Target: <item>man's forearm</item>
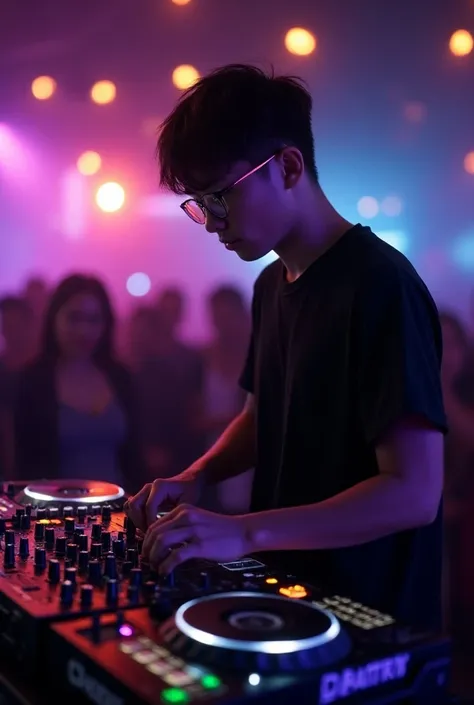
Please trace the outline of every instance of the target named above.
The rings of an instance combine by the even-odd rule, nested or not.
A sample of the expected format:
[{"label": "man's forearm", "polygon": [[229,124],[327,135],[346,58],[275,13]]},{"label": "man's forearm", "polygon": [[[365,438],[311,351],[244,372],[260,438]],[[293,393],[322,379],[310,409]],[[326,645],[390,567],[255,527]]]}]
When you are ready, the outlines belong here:
[{"label": "man's forearm", "polygon": [[409,491],[399,478],[379,475],[320,503],[290,508],[272,510],[242,516],[246,531],[249,547],[248,552],[279,550],[307,550],[332,549],[362,544],[401,531],[429,523],[434,519],[430,511],[424,505],[421,495]]},{"label": "man's forearm", "polygon": [[189,472],[197,474],[205,485],[212,485],[235,476],[242,474],[254,466],[256,445],[255,438],[255,420],[252,412],[246,409],[233,420],[212,447],[189,468]]}]

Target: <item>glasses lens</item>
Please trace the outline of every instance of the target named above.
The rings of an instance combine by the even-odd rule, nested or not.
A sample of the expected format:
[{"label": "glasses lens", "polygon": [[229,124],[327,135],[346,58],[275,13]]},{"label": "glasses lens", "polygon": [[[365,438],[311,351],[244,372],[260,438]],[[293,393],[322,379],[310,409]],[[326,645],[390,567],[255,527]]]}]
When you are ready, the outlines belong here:
[{"label": "glasses lens", "polygon": [[228,213],[226,205],[222,198],[217,196],[212,195],[208,195],[204,197],[204,204],[208,211],[216,218],[223,219],[227,217]]},{"label": "glasses lens", "polygon": [[188,216],[195,222],[199,224],[205,224],[205,213],[203,209],[197,201],[191,200],[183,204],[183,209]]}]

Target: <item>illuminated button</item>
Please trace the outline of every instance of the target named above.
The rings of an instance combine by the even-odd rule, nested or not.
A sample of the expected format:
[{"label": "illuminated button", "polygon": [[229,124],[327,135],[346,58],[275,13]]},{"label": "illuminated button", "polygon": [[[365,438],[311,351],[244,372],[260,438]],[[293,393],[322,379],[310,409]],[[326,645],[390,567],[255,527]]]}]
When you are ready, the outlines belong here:
[{"label": "illuminated button", "polygon": [[212,674],[206,674],[201,680],[201,685],[205,688],[209,690],[218,688],[221,684],[221,680],[216,676]]},{"label": "illuminated button", "polygon": [[277,584],[278,582],[279,581],[275,578],[268,578],[264,581],[268,584]]},{"label": "illuminated button", "polygon": [[120,650],[125,654],[131,654],[142,649],[144,647],[137,641],[128,641],[120,644]]},{"label": "illuminated button", "polygon": [[304,587],[300,585],[295,585],[293,586],[283,587],[279,589],[279,593],[289,598],[298,599],[306,597],[308,594]]},{"label": "illuminated button", "polygon": [[168,662],[173,668],[178,669],[184,668],[185,664],[181,659],[171,656],[168,658]]},{"label": "illuminated button", "polygon": [[188,674],[184,672],[180,671],[173,671],[164,675],[163,674],[163,679],[168,685],[177,687],[184,686],[188,685],[192,683],[194,679]]},{"label": "illuminated button", "polygon": [[178,688],[170,688],[162,691],[161,696],[162,701],[169,703],[186,703],[190,700],[187,692]]},{"label": "illuminated button", "polygon": [[145,665],[150,663],[157,659],[157,655],[152,651],[139,651],[134,653],[132,657],[136,662]]},{"label": "illuminated button", "polygon": [[171,668],[167,662],[163,660],[157,660],[147,665],[147,670],[157,676],[162,677],[166,674],[170,672]]}]

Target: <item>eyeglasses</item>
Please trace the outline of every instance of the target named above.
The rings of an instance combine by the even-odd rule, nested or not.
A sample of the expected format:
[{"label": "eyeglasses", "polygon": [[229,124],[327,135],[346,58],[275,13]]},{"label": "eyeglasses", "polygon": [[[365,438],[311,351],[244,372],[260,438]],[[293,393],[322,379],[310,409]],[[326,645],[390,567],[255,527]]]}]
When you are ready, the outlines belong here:
[{"label": "eyeglasses", "polygon": [[199,224],[204,225],[206,221],[206,213],[208,212],[214,217],[220,219],[224,219],[230,214],[224,195],[247,178],[268,164],[277,154],[273,154],[272,156],[245,174],[231,185],[217,192],[204,195],[201,199],[189,199],[183,202],[180,206],[185,213],[195,222]]}]

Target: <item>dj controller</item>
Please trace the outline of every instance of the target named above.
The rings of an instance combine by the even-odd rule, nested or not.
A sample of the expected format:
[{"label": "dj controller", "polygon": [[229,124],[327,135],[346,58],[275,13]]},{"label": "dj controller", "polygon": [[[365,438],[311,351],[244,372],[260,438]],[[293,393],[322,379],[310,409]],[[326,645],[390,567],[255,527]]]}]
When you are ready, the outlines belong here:
[{"label": "dj controller", "polygon": [[105,483],[78,481],[42,482],[11,483],[0,488],[0,671],[10,670],[34,691],[33,705],[65,698],[68,703],[93,703],[97,705],[156,705],[196,703],[222,705],[277,705],[296,700],[303,705],[412,703],[418,705],[441,705],[448,702],[450,644],[444,636],[422,633],[344,595],[330,595],[260,562],[258,555],[223,564],[190,560],[166,578],[159,577],[141,557],[141,538],[122,510],[125,497],[122,488]]}]

